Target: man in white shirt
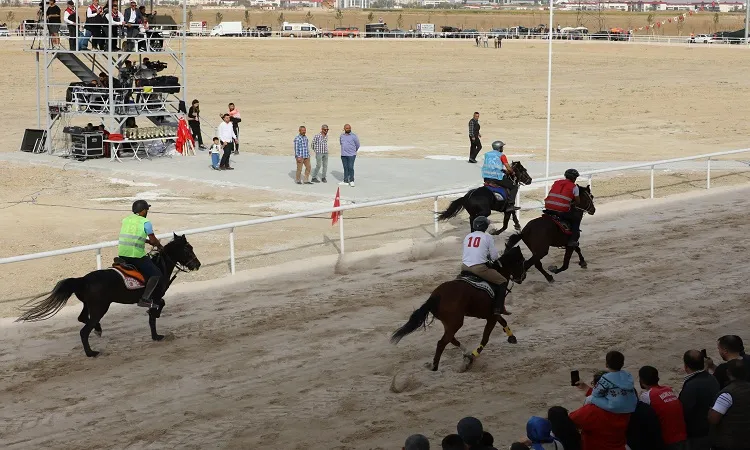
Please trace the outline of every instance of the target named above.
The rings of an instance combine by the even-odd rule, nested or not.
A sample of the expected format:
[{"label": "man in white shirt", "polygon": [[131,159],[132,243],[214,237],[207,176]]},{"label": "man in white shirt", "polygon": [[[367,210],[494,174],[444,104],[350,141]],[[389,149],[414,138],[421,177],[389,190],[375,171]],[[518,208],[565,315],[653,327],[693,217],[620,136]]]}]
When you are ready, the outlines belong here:
[{"label": "man in white shirt", "polygon": [[747,375],[747,370],[741,358],[727,362],[727,373],[730,383],[720,391],[713,407],[709,410],[708,421],[712,426],[711,437],[713,450],[745,450],[750,448],[747,437],[747,431],[750,427],[750,382],[746,381]]},{"label": "man in white shirt", "polygon": [[233,170],[233,168],[229,166],[229,158],[237,142],[237,138],[231,122],[231,116],[226,112],[222,117],[222,123],[218,126],[217,135],[219,137],[220,143],[223,149],[223,155],[219,166],[220,170]]},{"label": "man in white shirt", "polygon": [[125,10],[124,15],[124,24],[127,38],[125,48],[126,51],[136,51],[134,43],[140,31],[140,24],[144,21],[141,13],[137,7],[137,3],[134,1],[130,1],[130,8]]},{"label": "man in white shirt", "polygon": [[499,254],[495,246],[493,237],[489,235],[485,232],[489,226],[489,219],[483,216],[479,216],[474,219],[473,224],[475,231],[467,235],[463,242],[463,253],[461,270],[465,272],[469,272],[492,284],[495,291],[494,311],[495,315],[509,314],[504,305],[506,293],[506,285],[508,281],[504,276],[487,265],[488,262],[493,262],[499,258]]},{"label": "man in white shirt", "polygon": [[63,12],[63,21],[67,27],[69,36],[69,48],[72,52],[77,50],[77,39],[78,35],[77,24],[77,14],[74,7],[75,3],[71,0],[67,0],[67,9]]},{"label": "man in white shirt", "polygon": [[119,42],[120,30],[124,23],[122,14],[118,10],[117,4],[112,4],[110,12],[106,14],[107,19],[109,24],[109,38],[111,41],[111,51],[119,51]]}]

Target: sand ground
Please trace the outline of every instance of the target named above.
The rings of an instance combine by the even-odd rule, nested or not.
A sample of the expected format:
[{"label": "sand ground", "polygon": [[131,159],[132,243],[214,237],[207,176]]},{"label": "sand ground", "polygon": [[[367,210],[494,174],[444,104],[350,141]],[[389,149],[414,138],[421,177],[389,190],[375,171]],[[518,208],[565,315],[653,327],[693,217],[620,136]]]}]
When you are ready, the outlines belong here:
[{"label": "sand ground", "polygon": [[[465,127],[472,111],[480,110],[485,146],[497,137],[504,140],[513,154],[526,154],[537,162],[544,154],[546,63],[546,47],[540,42],[512,42],[501,50],[478,49],[463,41],[376,42],[364,41],[224,41],[198,40],[189,42],[189,98],[200,97],[205,120],[211,124],[228,101],[235,101],[243,113],[242,152],[287,156],[298,124],[328,123],[334,131],[331,148],[336,160],[335,130],[348,121],[366,146],[392,150],[362,155],[368,158],[389,158],[395,166],[401,158],[421,158],[431,155],[466,156]],[[629,161],[648,160],[746,147],[750,127],[741,115],[726,113],[742,109],[749,90],[743,75],[750,65],[736,48],[688,48],[555,43],[552,161]],[[308,209],[320,199],[273,191],[222,187],[211,184],[159,180],[90,171],[49,169],[39,165],[2,164],[0,182],[0,206],[8,210],[0,218],[0,229],[8,239],[2,257],[115,239],[119,220],[137,194],[154,192],[165,207],[153,215],[161,230],[176,230]],[[337,253],[337,231],[325,217],[240,230],[237,234],[240,269],[254,267],[308,255]],[[427,202],[418,205],[358,211],[347,227],[351,251],[378,247],[384,240],[426,236],[432,231],[432,205]],[[25,127],[34,126],[33,55],[22,51],[20,42],[1,42],[0,58],[13,61],[15,70],[0,73],[0,83],[7,87],[0,139],[6,151],[15,151]],[[93,255],[89,253],[2,267],[0,279],[17,281],[18,291],[3,295],[2,315],[11,315],[20,298],[50,289],[56,279],[93,268]],[[631,173],[595,182],[598,201],[648,195],[646,175]],[[208,264],[202,278],[227,273],[228,236],[216,234],[192,238]],[[700,172],[657,175],[657,196],[705,186]],[[443,188],[429,173],[416,173],[420,193]],[[714,175],[714,184],[746,182],[745,174]],[[249,178],[264,168],[255,166],[246,172]],[[451,224],[463,226],[464,217]],[[284,172],[278,182],[288,183]],[[105,263],[113,255],[104,251]],[[376,215],[386,220],[370,220]]]},{"label": "sand ground", "polygon": [[[432,242],[407,241],[365,253],[293,263],[240,276],[236,284],[215,280],[177,288],[167,299],[168,307],[159,325],[170,337],[159,344],[148,340],[146,320],[140,309],[114,306],[103,322],[104,336],[92,339],[93,348],[104,352],[97,360],[84,358],[78,336],[77,307],[66,308],[58,317],[44,323],[17,325],[5,321],[0,329],[1,392],[3,428],[0,437],[4,448],[259,448],[273,441],[275,447],[293,449],[385,449],[398,447],[409,433],[421,432],[437,443],[465,414],[481,417],[501,448],[523,435],[526,418],[559,403],[572,409],[582,404],[580,393],[568,386],[568,370],[578,369],[587,374],[602,366],[606,350],[624,350],[627,369],[634,372],[644,363],[658,367],[664,384],[681,387],[681,355],[688,348],[708,348],[713,357],[716,336],[727,333],[741,333],[748,319],[746,271],[743,264],[748,230],[746,215],[748,188],[719,189],[709,194],[694,193],[667,200],[610,203],[585,220],[587,271],[574,267],[549,286],[538,273],[532,271],[524,284],[514,289],[511,322],[520,343],[508,345],[498,331],[470,373],[458,373],[461,357],[456,349],[447,350],[437,374],[424,368],[441,333],[439,324],[408,337],[396,348],[387,339],[439,282],[454,277],[460,234],[451,234]],[[457,337],[467,345],[476,345],[484,323],[470,319]],[[555,250],[545,262],[558,262],[561,254]]]}]

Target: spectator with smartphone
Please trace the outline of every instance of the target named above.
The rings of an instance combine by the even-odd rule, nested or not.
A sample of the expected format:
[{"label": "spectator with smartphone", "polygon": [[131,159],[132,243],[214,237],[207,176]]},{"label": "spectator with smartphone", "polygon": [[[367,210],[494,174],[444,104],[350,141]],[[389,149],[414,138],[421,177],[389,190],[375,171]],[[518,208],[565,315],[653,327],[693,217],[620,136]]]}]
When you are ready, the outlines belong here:
[{"label": "spectator with smartphone", "polygon": [[718,380],[705,370],[705,361],[704,356],[699,350],[689,350],[683,355],[684,367],[686,375],[682,389],[679,395],[679,399],[682,404],[689,450],[710,450],[708,413],[720,391]]}]

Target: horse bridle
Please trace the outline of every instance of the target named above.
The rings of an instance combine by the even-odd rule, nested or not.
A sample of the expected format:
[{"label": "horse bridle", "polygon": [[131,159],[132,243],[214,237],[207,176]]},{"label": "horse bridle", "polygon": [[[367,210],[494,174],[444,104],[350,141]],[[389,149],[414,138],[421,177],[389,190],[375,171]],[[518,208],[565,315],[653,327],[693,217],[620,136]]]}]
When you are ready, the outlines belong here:
[{"label": "horse bridle", "polygon": [[[589,191],[585,190],[581,190],[587,197],[590,202],[590,203],[593,207],[593,201],[592,196]],[[584,212],[587,213],[589,212],[589,209],[583,208],[578,205],[574,205],[574,208]],[[580,186],[579,189],[580,191]]]}]

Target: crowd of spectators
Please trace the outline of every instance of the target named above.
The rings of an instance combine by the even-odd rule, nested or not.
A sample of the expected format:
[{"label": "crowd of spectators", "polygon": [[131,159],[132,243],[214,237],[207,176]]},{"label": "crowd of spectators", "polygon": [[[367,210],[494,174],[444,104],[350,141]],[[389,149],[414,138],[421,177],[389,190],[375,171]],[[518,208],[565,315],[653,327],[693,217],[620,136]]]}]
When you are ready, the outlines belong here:
[{"label": "crowd of spectators", "polygon": [[[605,357],[605,369],[594,374],[591,384],[572,380],[572,384],[586,394],[583,405],[570,412],[562,406],[554,406],[548,410],[546,417],[531,417],[526,424],[526,436],[511,444],[510,450],[750,450],[750,356],[745,354],[742,338],[735,335],[726,335],[717,340],[717,349],[723,363],[716,366],[705,350],[689,350],[683,354],[684,381],[679,394],[671,387],[661,383],[658,369],[652,366],[642,366],[637,373],[639,390],[632,374],[625,369],[625,356],[617,351],[610,351]],[[444,450],[496,450],[493,437],[478,418],[467,417],[458,422],[456,433],[444,437],[438,446],[419,433],[408,437],[402,450],[425,450],[440,448]]]}]

